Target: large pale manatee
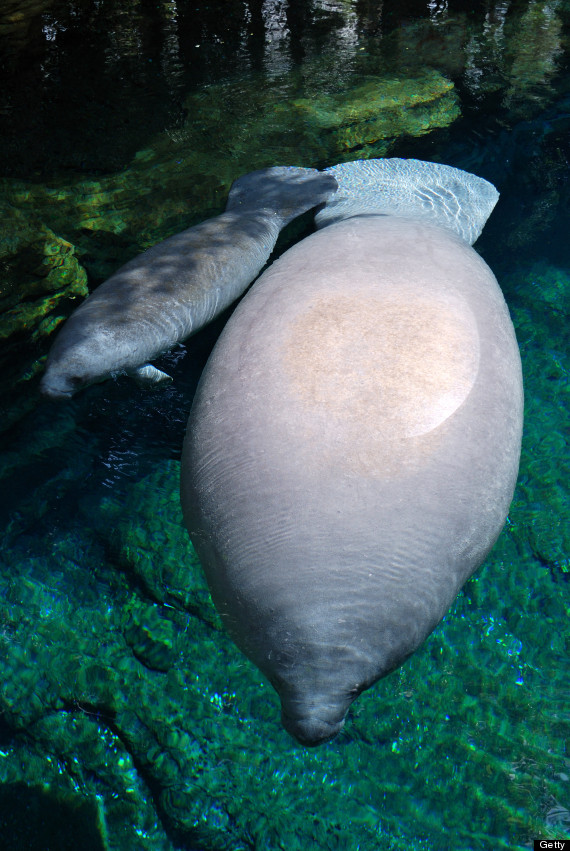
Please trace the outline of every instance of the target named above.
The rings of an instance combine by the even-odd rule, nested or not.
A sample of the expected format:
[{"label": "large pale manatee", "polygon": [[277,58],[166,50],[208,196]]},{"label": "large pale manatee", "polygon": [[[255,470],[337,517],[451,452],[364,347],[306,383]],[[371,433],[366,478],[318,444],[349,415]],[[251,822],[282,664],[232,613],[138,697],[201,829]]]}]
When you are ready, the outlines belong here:
[{"label": "large pale manatee", "polygon": [[282,228],[295,217],[326,200],[337,187],[332,175],[298,167],[273,167],[248,174],[235,181],[230,191],[225,212],[159,243],[126,264],[91,294],[69,318],[59,333],[50,351],[41,387],[42,393],[53,398],[68,398],[83,387],[121,373],[131,374],[140,384],[147,385],[169,380],[169,376],[148,362],[205,326],[242,294],[266,263]]},{"label": "large pale manatee", "polygon": [[520,453],[523,400],[520,357],[508,310],[492,272],[471,247],[499,196],[487,181],[448,166],[395,159],[343,164],[330,169],[340,188],[316,218],[321,229],[290,249],[260,277],[230,319],[206,366],[191,411],[182,460],[182,500],[186,524],[203,565],[215,603],[234,641],[270,680],[281,697],[283,726],[301,743],[314,746],[331,738],[342,728],[348,707],[359,693],[399,666],[420,646],[447,611],[464,583],[484,560],[501,531],[513,495]]}]

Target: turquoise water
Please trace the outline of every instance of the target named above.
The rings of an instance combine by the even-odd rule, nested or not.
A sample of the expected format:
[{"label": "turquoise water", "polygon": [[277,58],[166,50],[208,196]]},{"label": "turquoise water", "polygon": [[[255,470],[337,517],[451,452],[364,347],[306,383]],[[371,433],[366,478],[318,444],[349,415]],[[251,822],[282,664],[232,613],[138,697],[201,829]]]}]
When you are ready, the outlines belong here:
[{"label": "turquoise water", "polygon": [[[569,2],[406,3],[340,0],[186,3],[40,2],[0,16],[1,62],[8,81],[0,93],[0,134],[2,439],[0,517],[0,832],[2,849],[294,849],[425,849],[457,851],[532,848],[532,839],[570,837],[570,688],[568,682],[570,571],[568,383],[570,286],[570,6]],[[175,381],[164,391],[146,394],[125,378],[89,388],[64,404],[40,400],[37,385],[53,333],[86,292],[150,244],[221,211],[232,179],[257,167],[280,164],[324,167],[343,160],[387,155],[434,160],[470,170],[494,182],[502,196],[476,247],[496,273],[510,309],[521,351],[525,385],[525,428],[518,486],[505,529],[493,551],[443,621],[412,659],[357,700],[338,739],[313,751],[303,750],[281,729],[276,695],[221,629],[179,514],[178,487],[180,449],[194,388],[227,315],[159,361]],[[283,231],[278,252],[312,231],[310,215]]]}]

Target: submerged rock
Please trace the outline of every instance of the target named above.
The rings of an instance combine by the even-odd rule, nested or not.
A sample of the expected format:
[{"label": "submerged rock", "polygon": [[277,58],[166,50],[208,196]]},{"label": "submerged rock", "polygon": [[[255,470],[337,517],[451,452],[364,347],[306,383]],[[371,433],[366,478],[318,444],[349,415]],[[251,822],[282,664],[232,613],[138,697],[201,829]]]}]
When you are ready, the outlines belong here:
[{"label": "submerged rock", "polygon": [[61,299],[88,295],[86,272],[77,259],[74,246],[69,242],[59,237],[46,227],[41,227],[38,237],[4,260],[5,268],[0,307],[0,340],[9,342],[11,338],[23,333],[39,334],[51,332],[40,330],[46,316],[52,312]]},{"label": "submerged rock", "polygon": [[140,603],[130,610],[124,630],[124,635],[135,656],[148,667],[154,670],[165,672],[173,667],[177,659],[177,631],[173,621],[162,616],[156,607]]},{"label": "submerged rock", "polygon": [[[372,77],[348,90],[313,98],[301,98],[292,101],[290,106],[282,105],[279,111],[286,111],[292,107],[308,125],[334,130],[376,121],[379,135],[375,138],[395,138],[404,134],[419,135],[430,129],[446,126],[461,115],[452,82],[436,71],[427,70],[421,74],[404,77]],[[420,122],[414,122],[413,109],[420,106],[425,106]],[[430,108],[443,98],[446,109],[441,109],[441,103],[431,115]],[[370,141],[375,141],[374,135]]]},{"label": "submerged rock", "polygon": [[452,82],[438,72],[427,70],[400,77],[380,75],[366,78],[352,87],[339,92],[323,93],[278,104],[275,111],[290,124],[293,118],[296,132],[317,150],[324,150],[329,160],[353,159],[357,150],[359,158],[386,155],[397,138],[405,135],[419,136],[438,128],[447,127],[460,116],[459,103]]},{"label": "submerged rock", "polygon": [[9,427],[20,417],[34,406],[36,399],[30,388],[33,379],[41,372],[45,342],[64,319],[67,312],[60,309],[63,302],[71,304],[77,299],[88,295],[87,274],[76,256],[74,246],[42,224],[35,231],[27,221],[17,216],[9,219],[13,226],[3,233],[2,281],[0,303],[0,341],[2,352],[0,359],[0,431]]},{"label": "submerged rock", "polygon": [[[110,558],[123,569],[133,574],[149,596],[155,600],[178,609],[191,612],[218,629],[220,621],[211,601],[210,594],[195,551],[183,526],[178,487],[180,462],[169,461],[162,464],[154,472],[134,485],[125,504],[117,504],[111,497],[100,506],[101,515],[97,525],[100,535],[108,542]],[[153,643],[152,634],[144,636],[140,630],[150,630],[149,624],[142,626],[143,616],[133,613],[130,635],[137,646]],[[155,622],[155,634],[160,634],[165,625]]]}]

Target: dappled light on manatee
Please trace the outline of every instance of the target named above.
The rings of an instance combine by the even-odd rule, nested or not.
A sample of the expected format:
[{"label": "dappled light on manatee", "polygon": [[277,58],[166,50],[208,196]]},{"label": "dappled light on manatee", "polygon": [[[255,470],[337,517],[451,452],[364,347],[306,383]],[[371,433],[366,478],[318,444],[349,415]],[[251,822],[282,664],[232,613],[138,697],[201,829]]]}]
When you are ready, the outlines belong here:
[{"label": "dappled light on manatee", "polygon": [[40,388],[46,396],[56,399],[68,399],[80,389],[123,373],[132,376],[140,386],[153,387],[170,381],[170,376],[149,363],[208,324],[244,292],[266,263],[282,228],[294,218],[326,200],[337,187],[333,176],[310,169],[281,166],[260,170],[243,176],[233,183],[224,213],[157,244],[129,262],[97,289],[72,315],[61,330],[50,350]]}]

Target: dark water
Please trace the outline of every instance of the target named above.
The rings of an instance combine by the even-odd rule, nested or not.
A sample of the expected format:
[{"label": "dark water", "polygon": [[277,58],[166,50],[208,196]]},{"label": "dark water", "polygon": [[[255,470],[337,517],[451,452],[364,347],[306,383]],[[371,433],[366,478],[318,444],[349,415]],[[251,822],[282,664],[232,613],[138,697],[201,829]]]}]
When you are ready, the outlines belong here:
[{"label": "dark water", "polygon": [[[510,849],[531,847],[532,838],[570,836],[570,688],[568,683],[570,542],[569,505],[570,115],[569,2],[401,3],[357,0],[182,2],[14,2],[0,8],[0,146],[2,402],[0,628],[0,848],[5,849],[361,849]],[[340,161],[388,155],[439,161],[472,171],[494,182],[502,196],[476,247],[497,274],[511,312],[521,350],[525,384],[525,429],[519,482],[505,530],[489,557],[428,641],[405,666],[358,699],[338,739],[312,752],[299,747],[280,729],[276,696],[222,632],[182,525],[178,502],[179,458],[187,415],[201,370],[227,316],[160,360],[175,381],[160,393],[143,393],[125,377],[90,388],[62,405],[40,400],[36,387],[54,330],[85,294],[131,257],[157,241],[222,210],[232,179],[258,167],[279,164],[325,167]],[[312,231],[311,217],[304,216],[281,235],[278,252]]]}]

